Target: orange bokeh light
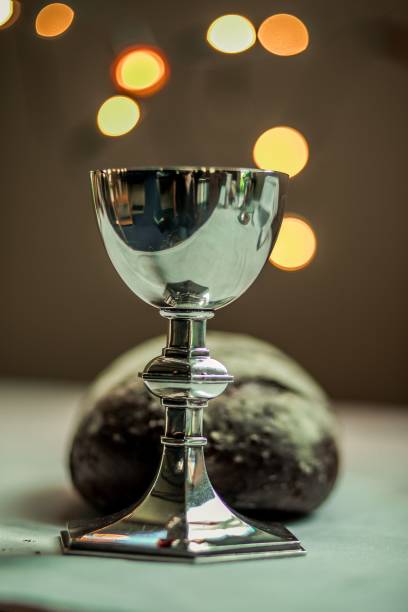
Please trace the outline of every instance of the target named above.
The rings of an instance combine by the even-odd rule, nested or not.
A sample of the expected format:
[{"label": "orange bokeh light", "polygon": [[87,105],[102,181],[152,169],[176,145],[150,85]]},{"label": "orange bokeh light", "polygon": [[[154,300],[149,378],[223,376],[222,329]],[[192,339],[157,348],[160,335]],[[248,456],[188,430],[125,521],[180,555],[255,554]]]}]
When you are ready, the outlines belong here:
[{"label": "orange bokeh light", "polygon": [[151,95],[161,89],[168,80],[170,72],[168,63],[163,53],[160,49],[149,46],[136,46],[126,49],[117,57],[113,65],[112,72],[112,76],[115,83],[119,89],[136,94],[140,96],[146,96]]},{"label": "orange bokeh light", "polygon": [[285,271],[296,271],[306,267],[311,262],[315,255],[317,247],[317,241],[315,233],[309,222],[303,218],[292,213],[288,213],[284,217],[278,237],[270,257],[270,262],[276,267]]},{"label": "orange bokeh light", "polygon": [[309,41],[309,36],[307,28],[302,21],[293,15],[287,14],[277,14],[269,17],[260,25],[258,32],[258,38],[262,46],[271,53],[282,56],[290,56],[298,54],[302,52],[308,47]]},{"label": "orange bokeh light", "polygon": [[62,3],[53,3],[45,6],[38,12],[35,22],[35,30],[39,36],[47,38],[52,38],[62,35],[71,25],[74,18],[74,12],[70,6]]},{"label": "orange bokeh light", "polygon": [[269,169],[286,173],[292,177],[299,173],[305,166],[309,157],[309,147],[306,139],[299,131],[294,128],[286,126],[275,126],[262,133],[258,138],[254,146],[253,151],[254,160],[258,168]]}]

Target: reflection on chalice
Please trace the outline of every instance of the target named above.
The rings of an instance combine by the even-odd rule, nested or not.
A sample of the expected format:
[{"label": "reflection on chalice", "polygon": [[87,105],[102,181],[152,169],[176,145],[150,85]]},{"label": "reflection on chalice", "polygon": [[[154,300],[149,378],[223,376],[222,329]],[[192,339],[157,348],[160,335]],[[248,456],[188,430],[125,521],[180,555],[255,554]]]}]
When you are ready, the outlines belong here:
[{"label": "reflection on chalice", "polygon": [[206,322],[218,308],[225,306],[240,296],[257,277],[269,256],[278,233],[281,222],[288,177],[277,172],[246,169],[185,168],[110,169],[93,171],[91,175],[93,196],[101,234],[110,259],[121,277],[135,294],[160,310],[160,314],[169,320],[168,342],[161,355],[150,361],[140,375],[149,391],[160,399],[166,416],[161,463],[155,480],[143,498],[122,512],[94,521],[70,523],[61,536],[65,553],[105,555],[171,561],[207,562],[299,554],[305,552],[296,537],[280,524],[263,525],[242,517],[227,507],[214,490],[207,475],[203,452],[206,441],[202,429],[202,413],[208,401],[221,394],[233,379],[222,364],[211,357],[205,343]]}]

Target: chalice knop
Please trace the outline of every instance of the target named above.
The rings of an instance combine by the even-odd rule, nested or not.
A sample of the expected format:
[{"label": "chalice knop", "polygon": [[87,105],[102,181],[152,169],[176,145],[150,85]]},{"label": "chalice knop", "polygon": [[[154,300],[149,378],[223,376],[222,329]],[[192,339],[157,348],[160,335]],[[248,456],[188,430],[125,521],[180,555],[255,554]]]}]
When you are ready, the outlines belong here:
[{"label": "chalice knop", "polygon": [[110,169],[93,171],[91,175],[92,189],[98,222],[107,252],[118,273],[133,292],[146,302],[160,309],[160,314],[169,320],[167,344],[160,355],[148,363],[140,375],[149,391],[160,399],[165,413],[165,427],[161,463],[154,481],[144,497],[122,512],[94,521],[70,523],[61,536],[65,553],[105,555],[152,560],[206,562],[299,554],[305,551],[294,535],[278,523],[265,525],[246,519],[227,507],[214,490],[207,475],[203,451],[206,443],[202,428],[202,413],[208,401],[221,394],[233,379],[222,364],[211,357],[205,343],[206,322],[216,310],[238,298],[255,280],[269,257],[281,224],[288,177],[278,172],[239,168],[226,169],[181,167],[172,168]]}]

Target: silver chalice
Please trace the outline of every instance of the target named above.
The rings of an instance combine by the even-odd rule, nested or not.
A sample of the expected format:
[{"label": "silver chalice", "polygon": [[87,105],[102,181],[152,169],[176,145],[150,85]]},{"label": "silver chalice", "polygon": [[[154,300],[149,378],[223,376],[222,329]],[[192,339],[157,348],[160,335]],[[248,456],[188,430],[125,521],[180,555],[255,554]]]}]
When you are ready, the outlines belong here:
[{"label": "silver chalice", "polygon": [[148,363],[140,375],[151,393],[160,398],[165,414],[162,457],[157,475],[145,496],[123,511],[91,522],[71,522],[61,536],[64,553],[102,555],[166,561],[208,562],[300,554],[305,552],[297,538],[283,526],[276,523],[264,525],[241,516],[229,508],[215,492],[207,475],[203,451],[206,443],[202,428],[202,413],[209,400],[220,395],[233,380],[223,365],[211,357],[205,343],[206,323],[216,310],[238,298],[255,280],[269,257],[281,224],[288,177],[278,172],[239,168],[181,168],[109,169],[91,172],[92,191],[99,226],[107,252],[118,273],[133,292],[146,302],[160,309],[160,314],[169,320],[167,344],[160,355]]}]

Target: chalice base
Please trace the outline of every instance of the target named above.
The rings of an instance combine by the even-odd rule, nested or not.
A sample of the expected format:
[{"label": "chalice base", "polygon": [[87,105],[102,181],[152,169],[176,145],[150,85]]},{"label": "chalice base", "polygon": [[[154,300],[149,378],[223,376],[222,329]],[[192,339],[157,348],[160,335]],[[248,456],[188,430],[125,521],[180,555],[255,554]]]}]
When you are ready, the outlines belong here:
[{"label": "chalice base", "polygon": [[149,492],[135,507],[93,522],[69,522],[67,530],[61,533],[62,551],[68,554],[93,555],[143,560],[200,563],[207,563],[305,554],[304,549],[295,536],[282,525],[274,523],[267,526],[240,516],[227,507],[214,490],[206,472],[201,448],[167,447],[164,452],[158,475]]}]

